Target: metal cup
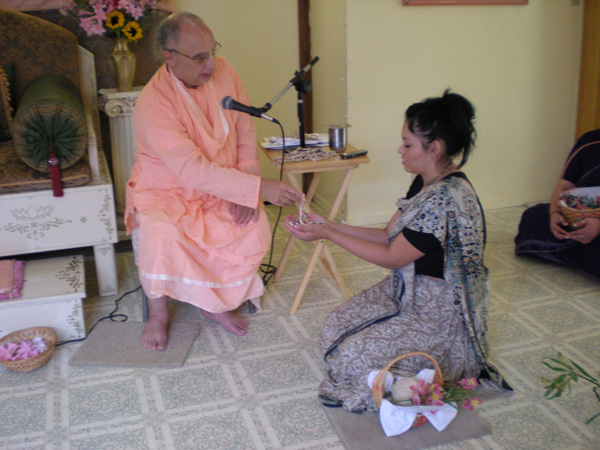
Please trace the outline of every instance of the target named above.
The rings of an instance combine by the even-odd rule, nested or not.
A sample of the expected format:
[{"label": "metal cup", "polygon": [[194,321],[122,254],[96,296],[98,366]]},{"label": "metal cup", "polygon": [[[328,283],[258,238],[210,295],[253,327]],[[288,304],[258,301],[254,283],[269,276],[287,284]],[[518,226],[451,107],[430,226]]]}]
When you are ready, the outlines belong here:
[{"label": "metal cup", "polygon": [[346,124],[339,125],[328,125],[329,148],[337,153],[341,153],[345,151],[347,147],[347,128],[351,126]]}]

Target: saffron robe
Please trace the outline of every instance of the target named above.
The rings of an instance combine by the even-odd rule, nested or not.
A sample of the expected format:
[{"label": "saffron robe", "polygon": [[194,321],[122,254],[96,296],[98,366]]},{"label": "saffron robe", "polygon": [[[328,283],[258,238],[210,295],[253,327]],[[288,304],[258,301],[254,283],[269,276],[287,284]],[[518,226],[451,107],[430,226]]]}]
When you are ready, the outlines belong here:
[{"label": "saffron robe", "polygon": [[[134,115],[137,149],[126,192],[125,222],[128,235],[137,229],[139,277],[144,291],[151,299],[162,295],[193,304],[209,312],[219,313],[235,309],[246,300],[257,301],[265,289],[257,270],[270,245],[270,228],[259,193],[261,179],[256,134],[251,117],[238,112],[223,110],[220,100],[228,95],[248,105],[249,98],[236,72],[226,59],[215,57],[216,66],[210,81],[190,90],[163,65],[143,89],[136,103]],[[260,210],[258,220],[243,227],[235,224],[230,209],[232,203]]]}]

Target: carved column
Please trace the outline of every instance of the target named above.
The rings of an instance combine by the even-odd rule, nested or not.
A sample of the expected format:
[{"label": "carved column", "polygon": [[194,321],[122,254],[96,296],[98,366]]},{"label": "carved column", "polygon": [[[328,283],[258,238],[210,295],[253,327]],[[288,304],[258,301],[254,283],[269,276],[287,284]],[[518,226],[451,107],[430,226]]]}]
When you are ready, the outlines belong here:
[{"label": "carved column", "polygon": [[99,108],[105,112],[109,118],[111,139],[112,153],[113,176],[117,214],[122,217],[124,211],[125,203],[125,191],[131,168],[133,164],[136,147],[136,139],[133,118],[134,107],[142,87],[140,86],[126,92],[119,92],[115,89],[100,89]]}]

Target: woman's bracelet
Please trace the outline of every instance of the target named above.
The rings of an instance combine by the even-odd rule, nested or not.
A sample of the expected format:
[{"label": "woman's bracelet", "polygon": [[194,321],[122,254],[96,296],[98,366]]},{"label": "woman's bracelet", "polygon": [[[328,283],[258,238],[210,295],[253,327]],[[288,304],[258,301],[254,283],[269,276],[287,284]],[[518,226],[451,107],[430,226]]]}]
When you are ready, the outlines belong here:
[{"label": "woman's bracelet", "polygon": [[553,213],[561,214],[560,211],[556,210],[552,211],[550,211],[550,215],[555,214]]}]

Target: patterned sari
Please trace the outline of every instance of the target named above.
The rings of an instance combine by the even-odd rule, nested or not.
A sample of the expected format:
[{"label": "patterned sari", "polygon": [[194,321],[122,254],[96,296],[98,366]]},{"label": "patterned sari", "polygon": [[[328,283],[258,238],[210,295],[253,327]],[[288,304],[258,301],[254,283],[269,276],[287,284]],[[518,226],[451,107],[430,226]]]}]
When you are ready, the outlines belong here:
[{"label": "patterned sari", "polygon": [[[431,355],[438,363],[446,381],[452,382],[464,377],[477,376],[485,369],[498,373],[486,363],[487,345],[486,333],[489,298],[488,287],[488,272],[483,261],[485,238],[485,224],[482,210],[476,194],[466,178],[450,176],[433,185],[423,189],[411,199],[400,199],[398,203],[401,213],[393,224],[389,238],[391,243],[405,228],[420,232],[433,234],[441,244],[444,252],[444,279],[415,274],[415,263],[393,271],[382,281],[360,293],[338,307],[326,318],[321,334],[321,346],[329,370],[319,389],[319,399],[328,406],[341,406],[350,411],[376,410],[366,379],[369,372],[383,367],[392,359],[405,353],[418,351]],[[397,375],[413,375],[423,368],[432,366],[427,360],[419,358],[405,358],[392,370]]]}]

